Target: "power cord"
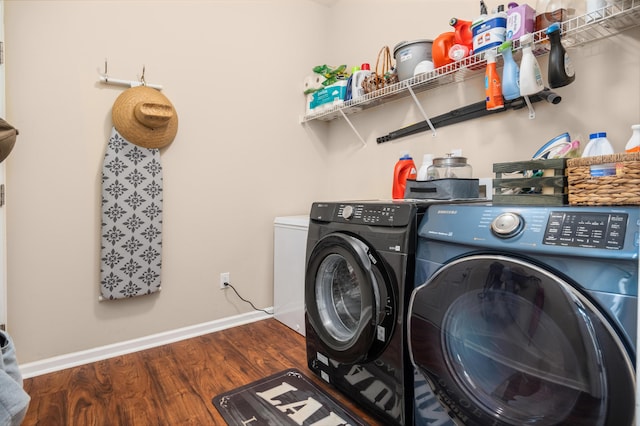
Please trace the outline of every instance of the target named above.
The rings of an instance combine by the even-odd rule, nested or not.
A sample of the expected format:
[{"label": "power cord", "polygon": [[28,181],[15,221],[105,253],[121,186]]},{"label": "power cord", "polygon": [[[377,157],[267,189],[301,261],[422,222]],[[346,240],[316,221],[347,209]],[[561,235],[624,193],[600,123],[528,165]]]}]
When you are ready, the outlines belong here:
[{"label": "power cord", "polygon": [[263,312],[269,315],[273,315],[273,313],[266,310],[257,308],[252,302],[242,297],[235,288],[235,287],[228,282],[224,282],[225,287],[230,287],[241,300],[251,305],[251,306],[254,310]]}]

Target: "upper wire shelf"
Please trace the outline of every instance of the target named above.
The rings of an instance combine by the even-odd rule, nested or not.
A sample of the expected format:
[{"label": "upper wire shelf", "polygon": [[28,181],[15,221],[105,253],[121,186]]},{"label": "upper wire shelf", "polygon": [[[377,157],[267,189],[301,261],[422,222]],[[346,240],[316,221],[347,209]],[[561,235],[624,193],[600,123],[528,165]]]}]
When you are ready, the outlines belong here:
[{"label": "upper wire shelf", "polygon": [[[315,120],[328,121],[374,107],[392,100],[409,96],[414,92],[421,92],[452,83],[465,81],[470,78],[484,73],[486,62],[484,51],[453,63],[449,64],[385,87],[354,100],[349,100],[318,112],[305,115],[302,119],[302,123]],[[567,47],[574,47],[617,34],[640,25],[640,0],[616,0],[615,2],[591,13],[579,16],[563,22],[561,27],[563,44]],[[544,30],[534,32],[535,47],[534,52],[537,57],[548,53],[549,47],[548,38]],[[514,39],[513,46],[514,53],[520,50],[519,41]],[[501,62],[501,57],[498,53],[497,61]]]}]

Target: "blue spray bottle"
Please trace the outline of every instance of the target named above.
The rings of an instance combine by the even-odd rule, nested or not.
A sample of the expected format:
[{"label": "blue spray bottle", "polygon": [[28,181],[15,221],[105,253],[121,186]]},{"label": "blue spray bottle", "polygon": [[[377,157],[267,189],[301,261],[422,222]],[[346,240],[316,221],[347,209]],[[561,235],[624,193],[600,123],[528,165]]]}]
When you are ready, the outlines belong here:
[{"label": "blue spray bottle", "polygon": [[520,97],[519,76],[519,69],[517,63],[514,61],[512,53],[512,41],[507,41],[498,46],[498,51],[502,56],[504,61],[502,79],[502,93],[505,100],[512,100]]}]

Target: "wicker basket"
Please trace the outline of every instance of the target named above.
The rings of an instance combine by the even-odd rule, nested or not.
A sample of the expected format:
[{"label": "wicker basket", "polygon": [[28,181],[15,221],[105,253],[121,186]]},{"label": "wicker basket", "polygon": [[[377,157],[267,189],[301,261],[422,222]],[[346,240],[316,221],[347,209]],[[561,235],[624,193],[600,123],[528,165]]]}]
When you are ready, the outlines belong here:
[{"label": "wicker basket", "polygon": [[[640,153],[618,154],[571,159],[567,160],[568,194],[570,205],[640,205]],[[604,165],[611,164],[610,169],[615,169],[615,174],[607,176],[599,176],[592,170],[592,166]]]}]

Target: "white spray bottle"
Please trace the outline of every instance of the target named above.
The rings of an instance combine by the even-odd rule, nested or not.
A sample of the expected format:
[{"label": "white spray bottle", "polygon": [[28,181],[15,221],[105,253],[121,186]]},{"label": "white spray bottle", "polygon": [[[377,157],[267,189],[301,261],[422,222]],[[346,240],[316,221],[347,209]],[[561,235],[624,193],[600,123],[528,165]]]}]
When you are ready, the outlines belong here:
[{"label": "white spray bottle", "polygon": [[522,57],[520,67],[519,84],[521,96],[527,96],[536,94],[545,89],[540,67],[538,62],[532,51],[534,39],[532,33],[527,33],[520,38],[520,44],[522,47]]}]

